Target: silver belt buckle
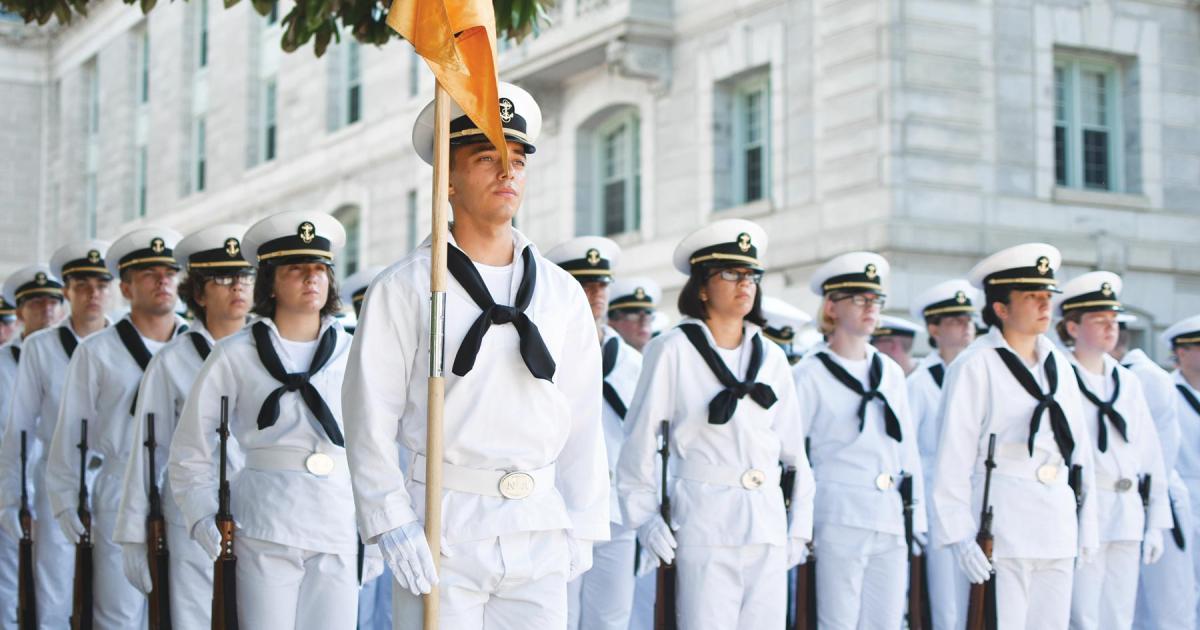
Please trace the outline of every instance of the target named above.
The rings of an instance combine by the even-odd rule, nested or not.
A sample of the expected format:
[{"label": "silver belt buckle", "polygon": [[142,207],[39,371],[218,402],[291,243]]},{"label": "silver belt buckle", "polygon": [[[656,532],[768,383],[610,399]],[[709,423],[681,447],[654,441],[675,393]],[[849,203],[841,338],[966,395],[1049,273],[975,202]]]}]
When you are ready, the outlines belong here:
[{"label": "silver belt buckle", "polygon": [[535,487],[535,482],[532,476],[524,472],[516,471],[505,474],[500,480],[498,484],[498,488],[501,495],[507,499],[523,499],[531,495]]},{"label": "silver belt buckle", "polygon": [[1038,467],[1036,471],[1036,477],[1039,482],[1043,484],[1048,484],[1053,483],[1057,479],[1059,472],[1059,466],[1050,464],[1045,464]]},{"label": "silver belt buckle", "polygon": [[313,475],[319,477],[326,477],[334,470],[335,464],[332,457],[324,453],[314,452],[309,455],[305,461],[305,468]]},{"label": "silver belt buckle", "polygon": [[766,482],[766,476],[763,471],[756,469],[749,469],[742,474],[741,479],[741,485],[748,490],[755,490],[761,487]]},{"label": "silver belt buckle", "polygon": [[1127,492],[1132,489],[1134,484],[1132,480],[1128,478],[1120,478],[1115,484],[1115,490],[1122,493]]},{"label": "silver belt buckle", "polygon": [[894,486],[894,480],[891,474],[885,473],[880,473],[875,479],[875,486],[880,491],[886,491],[890,489]]}]

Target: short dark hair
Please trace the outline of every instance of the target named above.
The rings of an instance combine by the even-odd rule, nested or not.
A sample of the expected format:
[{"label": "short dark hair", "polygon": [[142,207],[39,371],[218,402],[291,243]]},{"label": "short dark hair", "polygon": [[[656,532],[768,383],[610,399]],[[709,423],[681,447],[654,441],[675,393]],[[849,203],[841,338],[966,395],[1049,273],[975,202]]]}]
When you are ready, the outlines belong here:
[{"label": "short dark hair", "polygon": [[182,281],[178,283],[177,290],[179,296],[192,314],[194,318],[206,323],[206,310],[199,302],[198,297],[203,294],[204,287],[209,277],[199,270],[190,270]]},{"label": "short dark hair", "polygon": [[[704,302],[700,298],[700,292],[706,283],[718,270],[705,267],[694,268],[678,297],[677,306],[680,313],[686,316],[702,320],[707,319],[707,310]],[[763,293],[761,284],[756,286],[756,292],[753,307],[744,319],[760,326],[764,326],[766,322],[761,305]]]},{"label": "short dark hair", "polygon": [[994,311],[993,304],[998,302],[1007,305],[1011,303],[1011,296],[1014,289],[1006,287],[999,288],[989,288],[985,294],[985,304],[982,310],[982,318],[984,323],[989,327],[995,327],[1003,331],[1003,323]]},{"label": "short dark hair", "polygon": [[[254,289],[254,302],[251,312],[264,318],[273,318],[276,310],[276,300],[273,295],[275,271],[280,265],[270,262],[262,262],[259,267]],[[325,302],[319,313],[321,317],[332,316],[338,314],[342,309],[335,276],[331,265],[326,265],[326,272],[329,278],[328,293]]]}]

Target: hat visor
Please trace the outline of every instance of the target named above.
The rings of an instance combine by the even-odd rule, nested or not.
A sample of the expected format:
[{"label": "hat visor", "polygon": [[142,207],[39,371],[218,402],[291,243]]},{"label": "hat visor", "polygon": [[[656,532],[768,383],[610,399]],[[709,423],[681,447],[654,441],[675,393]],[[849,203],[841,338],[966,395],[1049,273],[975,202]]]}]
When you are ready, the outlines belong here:
[{"label": "hat visor", "polygon": [[827,292],[826,295],[838,294],[849,295],[863,294],[874,295],[880,297],[885,297],[888,295],[881,289],[862,287],[846,287]]},{"label": "hat visor", "polygon": [[[491,143],[487,136],[480,134],[466,136],[450,139],[450,146],[462,146],[481,143]],[[524,147],[527,155],[533,154],[537,151],[535,146],[520,138],[510,134],[505,134],[506,140],[520,144]]]},{"label": "hat visor", "polygon": [[80,279],[97,278],[108,281],[111,281],[113,277],[111,273],[107,272],[91,271],[69,271],[63,274],[64,281],[74,278]]},{"label": "hat visor", "polygon": [[[300,254],[298,255],[291,255],[272,258],[265,261],[259,261],[259,267],[266,264],[279,265],[319,263],[332,267],[333,265],[333,259],[321,256],[308,254]],[[239,272],[245,268],[238,268]]]},{"label": "hat visor", "polygon": [[764,273],[766,270],[764,266],[758,263],[752,263],[741,260],[709,260],[692,265],[692,268],[706,271],[743,268]]},{"label": "hat visor", "polygon": [[146,263],[138,263],[126,266],[119,271],[126,271],[146,269],[157,267],[167,267],[177,271],[181,270],[183,268],[177,263],[150,262]]}]

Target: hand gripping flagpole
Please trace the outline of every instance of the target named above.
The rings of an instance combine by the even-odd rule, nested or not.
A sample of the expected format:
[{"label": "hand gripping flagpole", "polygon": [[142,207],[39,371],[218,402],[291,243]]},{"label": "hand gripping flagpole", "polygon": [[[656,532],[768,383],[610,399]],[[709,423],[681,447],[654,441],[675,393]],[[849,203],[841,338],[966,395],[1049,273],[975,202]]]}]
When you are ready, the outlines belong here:
[{"label": "hand gripping flagpole", "polygon": [[[450,96],[438,82],[435,89],[435,118],[433,180],[430,322],[430,371],[428,380],[426,466],[425,531],[435,567],[440,572],[440,565],[443,441],[444,381],[444,336],[448,227],[447,207],[448,201]],[[425,596],[423,630],[439,630],[439,586],[433,583],[430,593]]]}]

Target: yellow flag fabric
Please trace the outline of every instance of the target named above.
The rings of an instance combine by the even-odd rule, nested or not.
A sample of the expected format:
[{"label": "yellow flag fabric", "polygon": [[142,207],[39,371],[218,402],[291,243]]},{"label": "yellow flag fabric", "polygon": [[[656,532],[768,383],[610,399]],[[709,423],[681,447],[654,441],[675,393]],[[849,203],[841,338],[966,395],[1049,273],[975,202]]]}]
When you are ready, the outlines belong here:
[{"label": "yellow flag fabric", "polygon": [[495,18],[492,0],[394,0],[387,18],[387,24],[411,43],[418,55],[425,59],[440,84],[463,111],[499,150],[504,168],[508,169],[508,151],[499,112],[498,81],[495,53]]}]

